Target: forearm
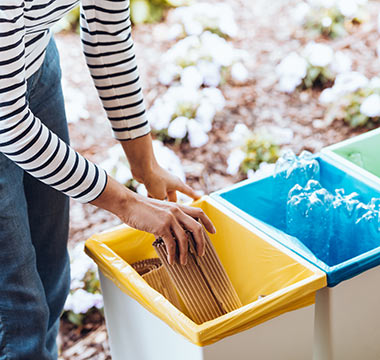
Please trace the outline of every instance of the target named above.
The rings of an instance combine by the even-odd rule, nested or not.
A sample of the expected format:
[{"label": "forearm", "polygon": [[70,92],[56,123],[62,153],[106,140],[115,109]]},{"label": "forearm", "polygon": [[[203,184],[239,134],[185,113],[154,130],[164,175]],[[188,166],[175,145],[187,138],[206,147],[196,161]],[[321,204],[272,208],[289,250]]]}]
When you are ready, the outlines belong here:
[{"label": "forearm", "polygon": [[[113,177],[107,176],[107,183],[105,188],[101,195],[93,201],[89,203],[103,209],[109,211],[115,215],[120,217],[121,214],[128,216],[128,210],[136,201],[136,194],[112,178]],[[124,221],[127,219],[123,219]]]},{"label": "forearm", "polygon": [[108,118],[110,120],[115,137],[119,140],[128,140],[137,138],[148,133],[150,128],[146,118],[143,97],[131,34],[131,27],[129,7],[129,0],[118,1],[98,0],[81,0],[81,35],[86,61]]},{"label": "forearm", "polygon": [[146,135],[141,137],[133,140],[126,141],[122,141],[121,143],[130,165],[133,176],[138,182],[144,183],[144,178],[153,173],[158,164],[157,163],[153,150],[151,134]]}]

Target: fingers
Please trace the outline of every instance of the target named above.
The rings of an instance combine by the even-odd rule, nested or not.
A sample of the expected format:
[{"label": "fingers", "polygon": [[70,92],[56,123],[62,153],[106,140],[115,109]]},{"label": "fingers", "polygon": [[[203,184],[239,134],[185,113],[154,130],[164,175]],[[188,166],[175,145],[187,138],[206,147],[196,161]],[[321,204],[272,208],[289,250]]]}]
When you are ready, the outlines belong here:
[{"label": "fingers", "polygon": [[173,265],[175,263],[176,249],[176,244],[175,240],[173,236],[169,231],[163,236],[161,236],[165,244],[168,254],[168,261],[170,265]]},{"label": "fingers", "polygon": [[177,196],[176,191],[168,191],[167,196],[168,200],[171,202],[177,202]]},{"label": "fingers", "polygon": [[196,244],[196,247],[198,256],[203,256],[205,251],[205,240],[203,226],[188,215],[184,215],[184,216],[181,220],[182,223],[184,227],[192,233]]},{"label": "fingers", "polygon": [[168,261],[171,266],[175,263],[176,251],[176,245],[175,236],[179,237],[181,235],[177,230],[177,234],[173,230],[173,226],[176,220],[174,215],[168,210],[159,220],[161,224],[162,228],[160,230],[159,234],[165,243],[168,254]]},{"label": "fingers", "polygon": [[173,206],[167,214],[164,223],[165,224],[161,236],[165,243],[167,249],[168,255],[168,261],[172,266],[175,262],[176,254],[176,246],[178,246],[180,263],[185,266],[187,262],[188,248],[188,238],[186,233],[184,229],[180,224],[179,219],[182,216],[186,216],[177,206]]},{"label": "fingers", "polygon": [[172,230],[174,233],[177,240],[177,244],[179,249],[179,258],[181,265],[186,265],[187,263],[188,249],[188,238],[186,233],[182,226],[181,226],[177,220],[175,220],[172,225]]},{"label": "fingers", "polygon": [[176,254],[176,246],[178,246],[179,260],[182,265],[186,265],[188,254],[188,236],[186,233],[185,229],[192,233],[196,246],[198,256],[203,256],[205,252],[205,241],[206,241],[204,229],[201,223],[197,221],[198,219],[205,224],[206,229],[211,233],[215,233],[216,231],[211,221],[204,213],[202,209],[185,206],[181,206],[176,204],[169,205],[169,209],[164,218],[161,234],[167,248],[169,264],[174,265]]},{"label": "fingers", "polygon": [[183,206],[180,206],[182,211],[194,218],[197,219],[201,220],[207,231],[215,235],[216,231],[216,230],[212,222],[211,221],[203,211],[202,209],[193,207],[186,206],[182,205]]},{"label": "fingers", "polygon": [[190,186],[184,183],[179,179],[178,180],[177,189],[175,189],[179,191],[195,200],[198,200],[200,197]]}]

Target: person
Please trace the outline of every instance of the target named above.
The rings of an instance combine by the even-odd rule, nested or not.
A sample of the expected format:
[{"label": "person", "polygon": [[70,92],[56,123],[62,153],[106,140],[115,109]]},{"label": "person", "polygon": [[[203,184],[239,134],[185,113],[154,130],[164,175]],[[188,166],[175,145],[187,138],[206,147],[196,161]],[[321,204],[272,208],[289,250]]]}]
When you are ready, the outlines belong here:
[{"label": "person", "polygon": [[130,191],[110,177],[103,170],[80,155],[70,147],[60,81],[59,57],[49,29],[77,4],[77,0],[1,0],[0,5],[0,245],[0,360],[57,360],[56,338],[59,326],[59,318],[70,287],[69,262],[67,247],[69,212],[69,197],[84,203],[89,203],[114,213],[126,224],[163,238],[169,251],[169,262],[173,262],[178,245],[181,264],[186,264],[187,248],[185,228],[194,234],[200,255],[205,251],[201,225],[195,220],[200,218],[208,231],[215,232],[213,225],[200,209],[175,204],[177,190],[197,199],[197,195],[191,188],[159,166],[153,154],[149,125],[146,116],[133,47],[128,0],[81,0],[81,35],[85,58],[116,138],[120,141],[131,166],[132,175],[146,187],[151,198],[143,197]]}]

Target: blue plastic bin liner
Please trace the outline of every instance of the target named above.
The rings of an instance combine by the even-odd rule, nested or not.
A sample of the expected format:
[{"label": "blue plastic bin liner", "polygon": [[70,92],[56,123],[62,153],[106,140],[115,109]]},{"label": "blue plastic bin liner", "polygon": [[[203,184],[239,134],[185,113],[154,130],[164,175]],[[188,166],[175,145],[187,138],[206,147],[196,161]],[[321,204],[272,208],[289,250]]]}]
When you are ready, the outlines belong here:
[{"label": "blue plastic bin liner", "polygon": [[[363,248],[372,249],[358,255],[356,243],[351,248],[347,250],[352,252],[352,258],[337,264],[332,263],[328,264],[315,256],[300,240],[285,233],[286,227],[286,202],[279,195],[281,188],[280,177],[275,178],[271,176],[258,180],[246,180],[233,186],[214,193],[211,195],[215,200],[220,202],[247,221],[304,258],[317,266],[327,274],[328,286],[332,287],[343,281],[353,277],[380,264],[380,247],[375,245],[368,239],[369,246]],[[316,157],[320,165],[320,184],[333,194],[336,189],[344,188],[346,194],[357,191],[362,202],[367,203],[374,197],[380,198],[380,191],[354,178],[330,163],[322,154]],[[357,242],[365,242],[366,239],[361,238],[361,234],[357,234]]]}]

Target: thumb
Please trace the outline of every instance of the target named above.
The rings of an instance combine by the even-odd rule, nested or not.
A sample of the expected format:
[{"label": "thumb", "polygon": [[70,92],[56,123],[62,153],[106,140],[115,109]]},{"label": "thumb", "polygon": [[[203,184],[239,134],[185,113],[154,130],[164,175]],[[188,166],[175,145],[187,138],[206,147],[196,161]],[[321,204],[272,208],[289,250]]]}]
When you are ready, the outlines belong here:
[{"label": "thumb", "polygon": [[161,186],[151,186],[147,187],[146,185],[149,196],[155,199],[160,200],[165,200],[165,199],[167,195],[165,189]]}]

